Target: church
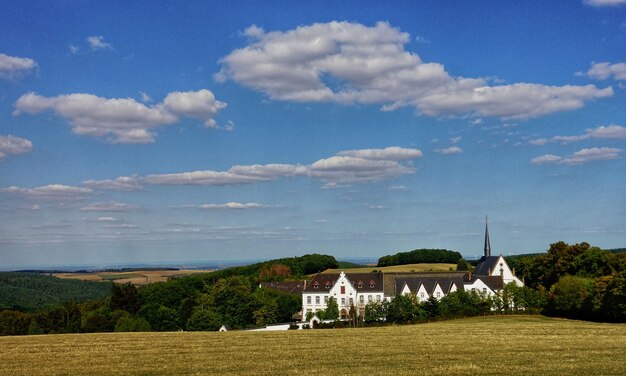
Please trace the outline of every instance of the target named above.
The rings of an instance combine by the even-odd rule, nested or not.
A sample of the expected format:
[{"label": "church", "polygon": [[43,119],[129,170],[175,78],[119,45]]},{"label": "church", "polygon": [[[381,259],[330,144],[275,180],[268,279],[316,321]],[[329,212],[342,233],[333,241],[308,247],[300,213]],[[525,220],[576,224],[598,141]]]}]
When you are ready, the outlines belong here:
[{"label": "church", "polygon": [[358,312],[364,312],[365,305],[372,302],[390,301],[394,296],[408,294],[413,295],[420,301],[425,301],[432,297],[440,299],[452,292],[462,289],[466,291],[473,291],[486,296],[491,296],[502,290],[506,284],[511,282],[523,287],[523,282],[515,276],[503,256],[492,256],[489,235],[487,217],[485,223],[484,255],[473,272],[416,272],[328,273],[316,274],[310,281],[306,281],[302,294],[303,309],[302,314],[304,318],[309,313],[325,310],[330,297],[334,298],[338,305],[341,318],[347,318],[351,307],[354,306]]}]

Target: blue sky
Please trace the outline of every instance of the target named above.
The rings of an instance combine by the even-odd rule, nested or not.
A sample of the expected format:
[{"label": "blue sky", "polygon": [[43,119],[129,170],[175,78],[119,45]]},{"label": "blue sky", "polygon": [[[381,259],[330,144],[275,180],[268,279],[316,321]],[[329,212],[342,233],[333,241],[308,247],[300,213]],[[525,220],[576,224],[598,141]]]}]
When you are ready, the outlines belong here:
[{"label": "blue sky", "polygon": [[555,241],[586,242],[605,248],[626,247],[626,91],[626,3],[620,0],[477,2],[428,1],[384,2],[196,2],[6,1],[0,14],[0,265],[4,269],[29,266],[265,259],[320,251],[340,258],[373,257],[418,248],[440,247],[457,250],[469,258],[481,254],[485,214],[489,214],[492,249],[499,254],[542,251]]}]

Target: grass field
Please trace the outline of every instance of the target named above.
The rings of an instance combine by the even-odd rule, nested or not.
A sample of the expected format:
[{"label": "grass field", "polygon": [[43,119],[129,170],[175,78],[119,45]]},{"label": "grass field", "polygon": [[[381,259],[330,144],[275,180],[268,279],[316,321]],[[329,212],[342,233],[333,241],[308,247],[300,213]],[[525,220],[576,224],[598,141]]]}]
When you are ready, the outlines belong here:
[{"label": "grass field", "polygon": [[336,375],[557,375],[626,375],[626,324],[603,324],[547,318],[536,316],[492,316],[426,324],[375,328],[266,332],[243,332],[125,333],[52,335],[12,337],[0,337],[0,375],[119,375],[123,374],[146,375],[202,375],[206,374],[235,375],[329,374]]},{"label": "grass field", "polygon": [[56,273],[51,275],[59,278],[68,279],[76,279],[88,281],[113,281],[117,283],[125,283],[129,282],[138,285],[167,281],[168,278],[210,272],[210,270],[188,269],[183,269],[179,270],[149,270],[143,271],[139,270],[135,270],[131,272],[103,272],[81,273]]},{"label": "grass field", "polygon": [[373,266],[356,268],[338,269],[328,269],[321,273],[338,273],[342,271],[346,273],[368,273],[377,270],[385,272],[429,272],[456,271],[456,264],[420,263],[422,264],[415,264],[399,265],[384,267],[379,267]]}]

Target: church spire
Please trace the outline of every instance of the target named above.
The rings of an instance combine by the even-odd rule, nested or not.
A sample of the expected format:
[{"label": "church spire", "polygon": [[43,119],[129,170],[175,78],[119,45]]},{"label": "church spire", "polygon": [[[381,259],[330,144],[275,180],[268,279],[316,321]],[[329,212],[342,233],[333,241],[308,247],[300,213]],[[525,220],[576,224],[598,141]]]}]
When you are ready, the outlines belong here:
[{"label": "church spire", "polygon": [[484,252],[484,257],[486,258],[491,256],[491,250],[489,237],[488,228],[488,219],[486,214],[485,219],[485,233]]}]

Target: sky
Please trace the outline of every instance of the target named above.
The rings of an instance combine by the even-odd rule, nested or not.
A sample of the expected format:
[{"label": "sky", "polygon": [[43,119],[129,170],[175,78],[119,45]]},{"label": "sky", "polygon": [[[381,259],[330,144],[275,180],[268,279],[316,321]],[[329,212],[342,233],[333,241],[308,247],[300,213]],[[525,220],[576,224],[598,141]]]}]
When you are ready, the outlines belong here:
[{"label": "sky", "polygon": [[504,255],[545,251],[554,241],[583,242],[606,249],[626,247],[626,0],[535,1],[513,2],[491,1],[302,2],[296,1],[6,1],[0,13],[0,268],[267,259],[319,252],[342,258],[371,258],[419,248],[447,248],[473,259],[482,255],[485,215],[489,216],[492,253]]}]

